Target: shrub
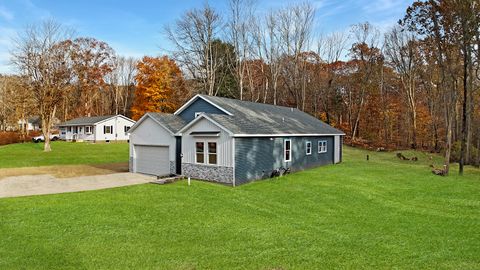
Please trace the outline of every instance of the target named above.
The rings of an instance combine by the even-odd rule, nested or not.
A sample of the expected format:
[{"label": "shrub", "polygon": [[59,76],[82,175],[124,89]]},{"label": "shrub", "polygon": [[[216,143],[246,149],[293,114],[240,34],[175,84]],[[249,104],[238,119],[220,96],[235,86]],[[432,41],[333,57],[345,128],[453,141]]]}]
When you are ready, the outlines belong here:
[{"label": "shrub", "polygon": [[39,132],[30,132],[28,136],[23,140],[20,132],[17,132],[9,131],[7,132],[0,132],[0,145],[4,145],[22,142],[26,141],[30,141],[33,136],[38,136]]},{"label": "shrub", "polygon": [[[461,142],[462,141],[457,141],[452,145],[451,154],[450,160],[453,162],[459,162],[460,158]],[[477,152],[477,148],[472,144],[470,144],[470,155],[468,159],[466,159],[470,161],[470,164],[474,164],[476,160],[478,151]]]}]

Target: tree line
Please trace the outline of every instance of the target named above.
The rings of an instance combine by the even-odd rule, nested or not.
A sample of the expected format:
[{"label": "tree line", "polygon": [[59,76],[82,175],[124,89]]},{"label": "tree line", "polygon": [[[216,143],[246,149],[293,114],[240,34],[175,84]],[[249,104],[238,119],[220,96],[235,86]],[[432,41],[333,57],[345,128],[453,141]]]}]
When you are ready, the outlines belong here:
[{"label": "tree line", "polygon": [[31,114],[34,109],[48,127],[54,116],[64,120],[79,116],[121,113],[137,119],[147,111],[172,112],[188,98],[197,93],[226,97],[298,108],[344,131],[349,143],[379,147],[425,149],[445,154],[445,169],[448,173],[450,160],[459,161],[461,173],[465,164],[480,164],[479,60],[480,56],[480,9],[478,0],[436,0],[414,1],[396,25],[383,33],[368,22],[356,24],[346,31],[327,34],[317,33],[315,27],[316,8],[309,2],[298,3],[261,13],[254,0],[230,0],[227,13],[221,12],[208,4],[186,11],[175,21],[162,29],[174,48],[162,57],[146,57],[137,60],[120,57],[105,43],[92,38],[76,38],[61,26],[50,21],[40,26],[27,28],[17,41],[17,48],[12,55],[13,62],[19,71],[18,76],[5,76],[0,79],[10,85],[7,89],[24,89],[13,92],[15,97],[6,98],[6,83],[0,84],[0,121],[13,111],[23,116]]}]

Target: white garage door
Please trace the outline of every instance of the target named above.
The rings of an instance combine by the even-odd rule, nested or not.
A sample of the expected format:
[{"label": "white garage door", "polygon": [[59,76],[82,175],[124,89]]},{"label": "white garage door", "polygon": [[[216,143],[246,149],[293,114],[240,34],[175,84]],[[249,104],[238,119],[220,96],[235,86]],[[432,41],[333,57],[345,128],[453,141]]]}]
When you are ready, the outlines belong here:
[{"label": "white garage door", "polygon": [[141,173],[154,175],[159,176],[169,175],[170,173],[169,150],[169,146],[151,146],[135,145],[136,163],[136,172]]}]

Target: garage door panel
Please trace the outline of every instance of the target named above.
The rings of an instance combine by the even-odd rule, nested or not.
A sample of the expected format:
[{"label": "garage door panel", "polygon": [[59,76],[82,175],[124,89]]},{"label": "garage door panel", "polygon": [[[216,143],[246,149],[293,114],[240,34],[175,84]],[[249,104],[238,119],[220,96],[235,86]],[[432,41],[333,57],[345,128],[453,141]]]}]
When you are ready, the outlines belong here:
[{"label": "garage door panel", "polygon": [[136,172],[148,174],[161,176],[170,174],[169,148],[168,146],[151,146],[135,145],[136,161]]}]

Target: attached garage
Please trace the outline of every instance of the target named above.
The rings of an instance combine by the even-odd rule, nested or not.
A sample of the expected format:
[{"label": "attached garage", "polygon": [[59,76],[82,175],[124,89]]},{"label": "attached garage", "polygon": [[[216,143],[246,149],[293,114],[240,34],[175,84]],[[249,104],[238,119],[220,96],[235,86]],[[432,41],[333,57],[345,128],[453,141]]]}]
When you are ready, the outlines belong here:
[{"label": "attached garage", "polygon": [[134,145],[135,157],[135,172],[159,176],[164,176],[170,174],[170,167],[169,146],[140,145]]}]

